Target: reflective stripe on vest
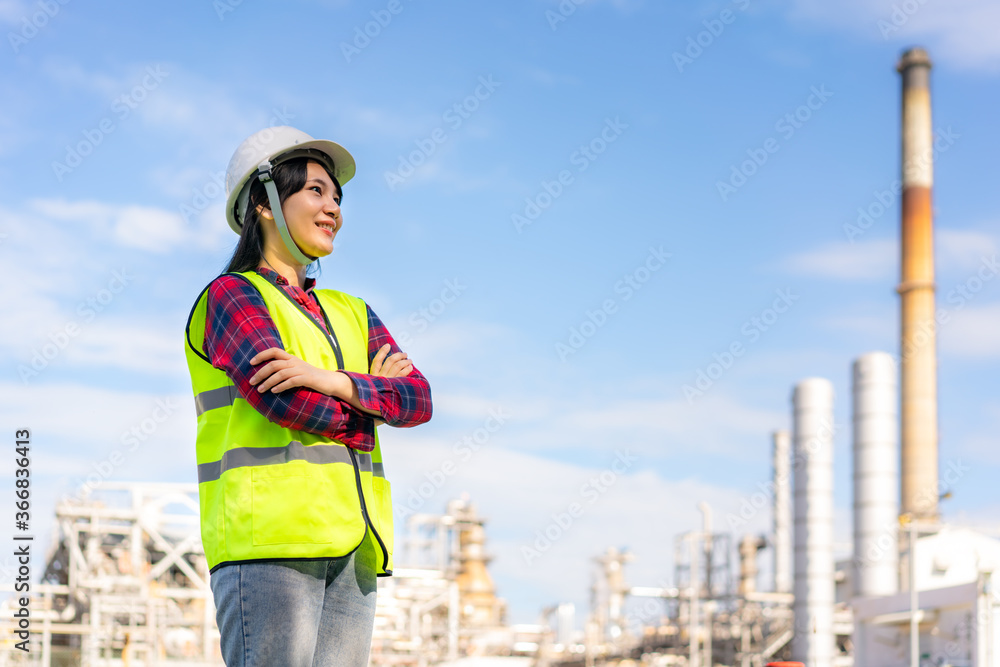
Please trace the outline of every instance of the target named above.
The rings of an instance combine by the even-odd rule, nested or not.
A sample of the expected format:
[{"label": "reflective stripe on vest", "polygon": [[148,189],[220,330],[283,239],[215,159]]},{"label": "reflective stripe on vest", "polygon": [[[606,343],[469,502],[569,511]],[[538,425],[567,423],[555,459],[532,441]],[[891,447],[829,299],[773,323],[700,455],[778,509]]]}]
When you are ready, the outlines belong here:
[{"label": "reflective stripe on vest", "polygon": [[230,384],[221,388],[204,391],[195,396],[195,404],[197,416],[201,416],[204,412],[222,407],[232,406],[238,395],[235,385]]},{"label": "reflective stripe on vest", "polygon": [[[227,450],[221,460],[198,465],[198,478],[200,483],[218,480],[224,472],[238,467],[279,465],[294,460],[300,460],[315,464],[339,463],[352,464],[350,453],[342,445],[315,445],[307,447],[296,440],[283,447],[247,447]],[[357,452],[359,468],[362,472],[371,472],[378,477],[384,477],[384,471],[381,463],[373,465],[370,453]]]},{"label": "reflective stripe on vest", "polygon": [[[268,420],[241,397],[226,373],[212,366],[204,351],[207,287],[196,301],[188,321],[186,353],[198,417],[197,459],[202,522],[202,539],[210,567],[247,560],[336,557],[350,553],[367,534],[382,554],[379,574],[392,573],[392,512],[390,486],[384,474],[378,437],[372,453],[357,452],[321,435],[287,429]],[[331,290],[315,290],[334,336],[328,336],[285,292],[256,273],[239,274],[259,291],[278,331],[283,347],[290,353],[320,368],[368,372],[367,310],[362,300]]]}]

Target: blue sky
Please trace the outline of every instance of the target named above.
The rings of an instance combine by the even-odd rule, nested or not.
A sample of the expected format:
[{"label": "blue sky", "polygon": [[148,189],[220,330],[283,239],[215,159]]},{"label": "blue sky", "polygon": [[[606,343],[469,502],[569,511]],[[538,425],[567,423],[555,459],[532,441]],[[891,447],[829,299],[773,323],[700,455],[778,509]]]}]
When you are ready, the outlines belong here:
[{"label": "blue sky", "polygon": [[[303,1],[90,4],[1,0],[0,19],[5,37],[0,116],[0,251],[8,267],[0,405],[6,430],[33,429],[34,521],[40,536],[49,532],[53,504],[116,456],[107,481],[194,481],[194,411],[182,348],[182,327],[194,297],[223,268],[237,240],[225,223],[220,176],[239,141],[266,125],[289,124],[345,145],[357,158],[358,176],[345,187],[345,224],[319,284],[360,295],[380,314],[433,384],[436,417],[418,430],[381,432],[400,521],[411,493],[442,478],[419,509],[440,512],[448,498],[467,492],[487,519],[492,572],[515,621],[532,621],[542,606],[568,600],[585,609],[592,558],[610,546],[631,548],[628,583],[648,586],[672,580],[673,535],[697,526],[699,500],[711,503],[718,527],[770,477],[770,431],[788,427],[791,387],[806,376],[828,377],[835,385],[837,538],[846,545],[850,531],[850,364],[867,350],[897,351],[898,199],[889,190],[899,171],[899,77],[893,69],[901,50],[918,43],[932,56],[933,125],[939,136],[934,192],[939,304],[954,316],[939,332],[941,463],[968,466],[942,509],[952,521],[996,527],[1000,413],[1000,283],[989,264],[1000,245],[1000,207],[995,196],[1000,10],[993,1],[761,0],[656,3],[649,0],[479,3]],[[736,342],[745,350],[706,392],[689,403],[682,388]],[[584,511],[538,559],[521,550],[574,502]],[[771,513],[765,508],[737,531],[767,531]],[[790,306],[765,328],[756,324],[781,297]],[[589,480],[619,470],[596,494]],[[876,212],[858,235],[858,208]],[[731,174],[756,155],[744,183]],[[3,479],[13,479],[11,457],[0,462]],[[476,452],[455,444],[479,437]],[[971,297],[947,300],[962,285]]]}]

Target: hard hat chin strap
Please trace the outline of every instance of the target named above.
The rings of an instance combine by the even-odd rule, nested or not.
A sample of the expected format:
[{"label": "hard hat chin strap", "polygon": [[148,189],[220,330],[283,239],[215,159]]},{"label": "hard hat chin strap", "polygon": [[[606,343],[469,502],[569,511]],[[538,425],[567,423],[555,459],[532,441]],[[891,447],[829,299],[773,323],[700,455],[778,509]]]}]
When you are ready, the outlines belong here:
[{"label": "hard hat chin strap", "polygon": [[267,193],[270,206],[278,231],[286,247],[296,261],[307,266],[316,260],[302,253],[290,234],[282,212],[279,195],[271,174],[272,165],[268,160],[258,166],[258,178],[263,184]]}]

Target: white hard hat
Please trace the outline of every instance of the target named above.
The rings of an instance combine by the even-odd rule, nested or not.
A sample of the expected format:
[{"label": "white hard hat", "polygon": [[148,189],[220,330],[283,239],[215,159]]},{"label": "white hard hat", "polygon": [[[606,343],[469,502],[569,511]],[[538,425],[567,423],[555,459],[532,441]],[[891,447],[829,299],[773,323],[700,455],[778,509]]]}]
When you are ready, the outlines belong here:
[{"label": "white hard hat", "polygon": [[229,226],[240,235],[248,204],[250,187],[253,178],[282,162],[298,157],[310,157],[325,165],[342,186],[355,175],[356,167],[355,160],[345,148],[332,141],[316,140],[304,132],[289,126],[279,126],[266,128],[252,135],[242,142],[231,158],[226,173],[227,198],[226,213]]}]

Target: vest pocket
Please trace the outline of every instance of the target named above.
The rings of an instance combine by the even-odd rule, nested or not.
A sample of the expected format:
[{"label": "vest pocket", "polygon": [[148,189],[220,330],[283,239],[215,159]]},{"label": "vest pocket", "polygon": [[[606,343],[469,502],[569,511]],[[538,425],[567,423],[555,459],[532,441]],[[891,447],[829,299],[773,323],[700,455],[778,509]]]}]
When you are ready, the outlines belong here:
[{"label": "vest pocket", "polygon": [[309,464],[286,464],[279,466],[252,469],[252,537],[254,546],[286,544],[328,544],[334,541],[332,526],[357,521],[356,517],[337,517],[347,508],[335,506],[336,491],[333,482],[327,477],[312,470]]}]

